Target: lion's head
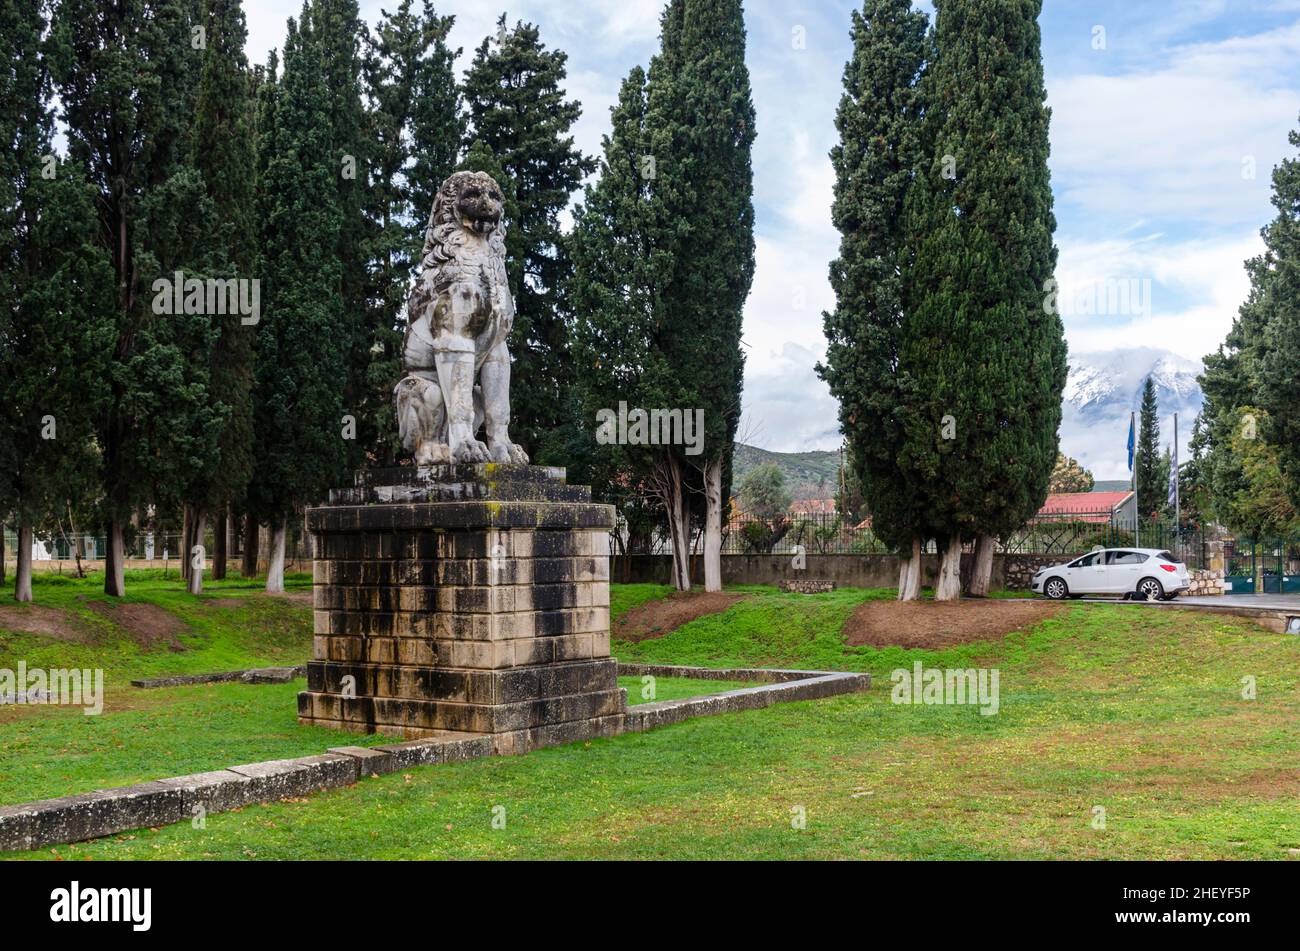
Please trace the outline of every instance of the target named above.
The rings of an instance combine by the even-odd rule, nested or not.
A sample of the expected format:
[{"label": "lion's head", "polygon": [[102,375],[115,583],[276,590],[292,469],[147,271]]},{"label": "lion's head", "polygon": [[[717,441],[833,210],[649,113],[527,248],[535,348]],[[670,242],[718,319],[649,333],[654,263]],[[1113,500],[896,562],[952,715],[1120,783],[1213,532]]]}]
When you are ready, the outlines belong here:
[{"label": "lion's head", "polygon": [[503,212],[503,197],[500,187],[486,172],[456,172],[447,178],[440,188],[435,200],[432,216],[432,224],[436,226],[456,221],[464,228],[482,236],[488,236],[500,226]]},{"label": "lion's head", "polygon": [[437,258],[445,260],[453,256],[440,250],[443,245],[457,246],[468,234],[487,239],[494,249],[504,250],[503,196],[500,187],[491,176],[483,172],[462,171],[454,173],[443,182],[435,197],[427,231],[424,254],[434,251]]},{"label": "lion's head", "polygon": [[446,267],[447,263],[461,260],[473,246],[486,242],[488,252],[505,282],[505,232],[503,192],[497,182],[487,173],[476,171],[455,172],[443,182],[436,194],[430,216],[420,266],[422,277],[417,283],[408,301],[408,312],[413,315],[421,313],[455,276],[456,269]]}]

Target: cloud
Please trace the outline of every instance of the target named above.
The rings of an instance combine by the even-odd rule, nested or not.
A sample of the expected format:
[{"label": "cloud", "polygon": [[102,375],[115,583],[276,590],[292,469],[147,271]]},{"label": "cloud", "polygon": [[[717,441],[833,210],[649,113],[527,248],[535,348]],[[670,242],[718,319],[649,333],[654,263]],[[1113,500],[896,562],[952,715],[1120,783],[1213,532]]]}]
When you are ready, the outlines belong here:
[{"label": "cloud", "polygon": [[[1061,256],[1057,276],[1065,284],[1130,277],[1151,281],[1151,314],[1113,318],[1067,317],[1067,335],[1074,352],[1147,345],[1198,358],[1219,344],[1248,289],[1242,261],[1259,251],[1258,229],[1271,218],[1269,170],[1291,150],[1286,140],[1300,109],[1300,0],[1200,0],[1152,6],[1102,0],[1090,5],[1046,4],[1041,18],[1052,120],[1051,163]],[[836,0],[834,4],[747,0],[748,61],[758,119],[754,150],[757,273],[745,310],[746,378],[743,425],[758,444],[775,449],[833,448],[839,443],[835,404],[812,368],[825,351],[820,312],[835,305],[826,272],[840,239],[829,219],[833,177],[827,154],[837,137],[833,120],[849,50],[849,12],[861,0]],[[598,151],[621,80],[634,64],[646,65],[656,49],[661,2],[526,0],[500,6],[441,0],[437,10],[457,16],[451,45],[463,47],[462,70],[501,12],[539,24],[545,44],[569,53],[567,93],[584,104],[574,141],[589,155]],[[298,14],[301,0],[271,0],[248,6],[250,60],[264,62],[266,48],[282,46],[285,17]],[[371,23],[397,0],[362,0],[362,15]],[[1091,51],[1091,24],[1106,24],[1109,50]],[[1247,158],[1253,158],[1255,177],[1242,176]]]},{"label": "cloud", "polygon": [[1146,290],[1133,295],[1149,302],[1149,313],[1062,313],[1068,340],[1073,353],[1146,346],[1167,349],[1191,359],[1199,359],[1220,344],[1250,287],[1243,262],[1264,250],[1259,236],[1214,238],[1171,241],[1161,234],[1090,242],[1063,243],[1056,273],[1062,289],[1078,288],[1085,298],[1088,290],[1126,282],[1145,282]]},{"label": "cloud", "polygon": [[825,384],[817,378],[813,367],[821,355],[794,342],[787,341],[776,351],[767,353],[760,366],[747,366],[742,420],[737,435],[737,440],[775,451],[789,452],[836,449],[841,443],[838,420],[838,404],[831,396]]},{"label": "cloud", "polygon": [[[1119,75],[1082,74],[1064,77],[1048,85],[1052,111],[1053,179],[1063,230],[1092,234],[1121,227],[1138,216],[1191,228],[1222,227],[1256,230],[1269,215],[1269,170],[1288,152],[1287,133],[1300,113],[1300,92],[1295,87],[1295,63],[1300,56],[1300,25],[1251,36],[1190,45],[1167,52],[1165,66],[1129,70]],[[1246,176],[1253,161],[1254,178]]]}]

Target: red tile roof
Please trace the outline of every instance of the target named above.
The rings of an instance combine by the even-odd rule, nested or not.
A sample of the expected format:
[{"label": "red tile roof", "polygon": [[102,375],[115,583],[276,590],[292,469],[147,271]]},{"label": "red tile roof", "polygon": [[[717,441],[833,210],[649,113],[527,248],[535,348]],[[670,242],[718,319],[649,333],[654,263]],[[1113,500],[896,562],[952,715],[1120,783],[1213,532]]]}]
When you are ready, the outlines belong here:
[{"label": "red tile roof", "polygon": [[1038,516],[1070,516],[1083,521],[1107,522],[1110,514],[1120,507],[1132,494],[1132,491],[1120,491],[1071,493],[1055,493],[1049,494],[1046,501],[1039,511]]}]

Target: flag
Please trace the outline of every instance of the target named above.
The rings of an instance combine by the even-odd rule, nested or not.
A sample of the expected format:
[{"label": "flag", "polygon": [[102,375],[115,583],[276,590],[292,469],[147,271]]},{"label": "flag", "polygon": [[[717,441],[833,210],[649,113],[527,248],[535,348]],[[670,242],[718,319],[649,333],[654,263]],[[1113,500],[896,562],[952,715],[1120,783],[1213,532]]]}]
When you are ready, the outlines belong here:
[{"label": "flag", "polygon": [[1127,445],[1128,457],[1128,467],[1131,472],[1134,467],[1135,437],[1135,416],[1131,413]]}]

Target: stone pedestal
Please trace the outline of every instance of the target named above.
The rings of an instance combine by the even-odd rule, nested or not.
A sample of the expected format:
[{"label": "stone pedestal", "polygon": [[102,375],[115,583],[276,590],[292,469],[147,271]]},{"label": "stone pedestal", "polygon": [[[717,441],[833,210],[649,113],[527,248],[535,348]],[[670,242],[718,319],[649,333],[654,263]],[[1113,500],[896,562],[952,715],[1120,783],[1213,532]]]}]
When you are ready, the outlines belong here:
[{"label": "stone pedestal", "polygon": [[314,645],[307,690],[299,694],[299,722],[358,732],[377,732],[411,738],[455,732],[497,735],[504,753],[548,742],[616,732],[626,708],[626,693],[616,685],[616,662],[609,657],[608,533],[613,524],[613,507],[591,503],[589,488],[566,485],[562,468],[486,464],[393,468],[362,473],[355,488],[331,491],[329,505],[309,510],[307,522],[314,539]]}]

